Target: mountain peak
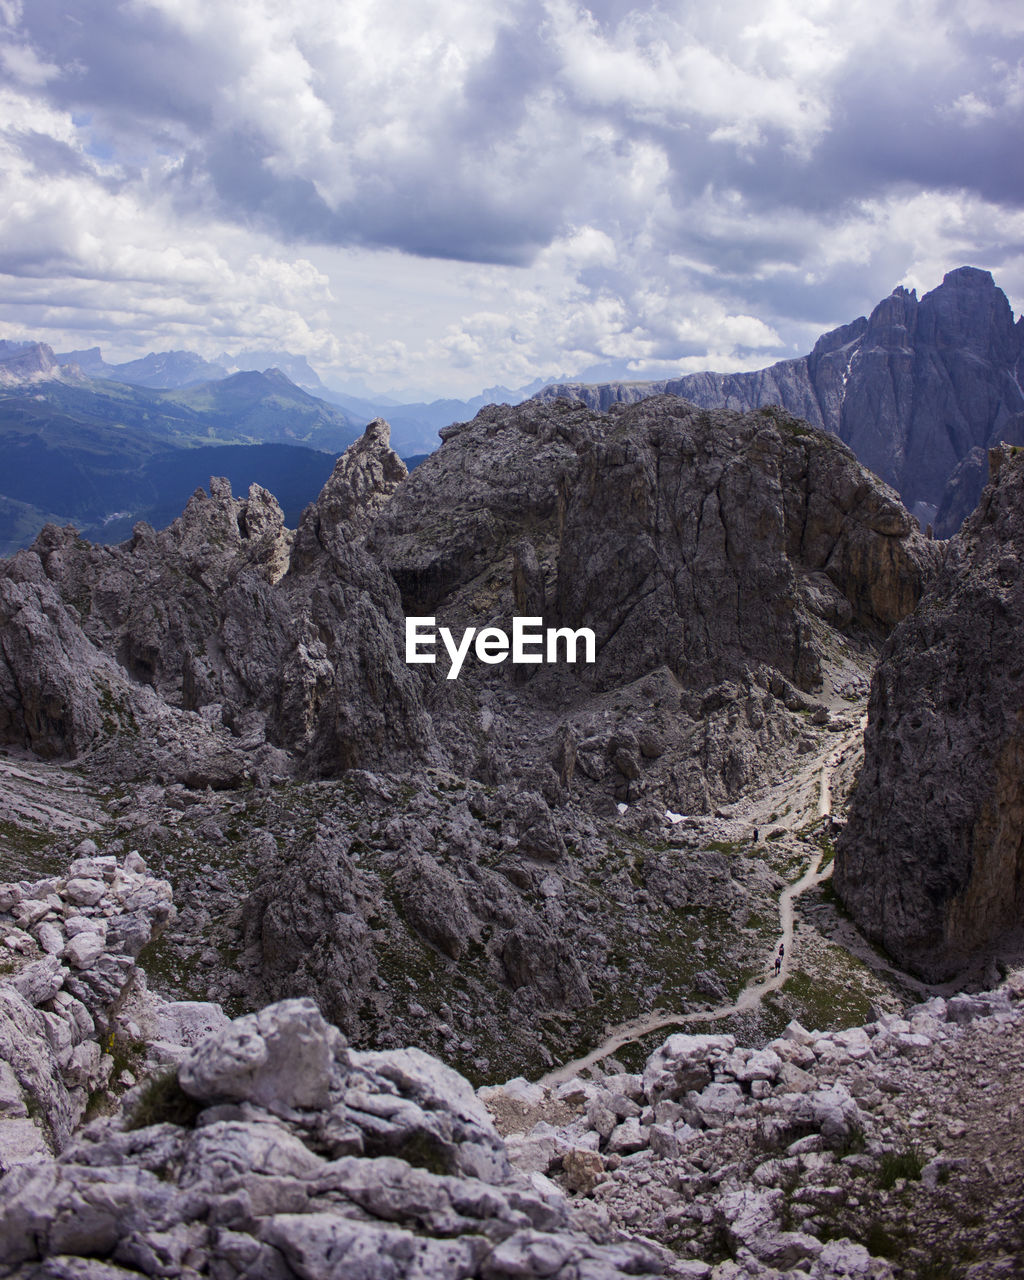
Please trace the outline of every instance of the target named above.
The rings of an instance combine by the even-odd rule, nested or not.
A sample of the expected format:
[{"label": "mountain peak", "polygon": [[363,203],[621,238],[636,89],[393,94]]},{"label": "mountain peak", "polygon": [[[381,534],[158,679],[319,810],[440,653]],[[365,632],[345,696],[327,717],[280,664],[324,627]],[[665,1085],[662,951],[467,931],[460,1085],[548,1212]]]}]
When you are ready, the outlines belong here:
[{"label": "mountain peak", "polygon": [[24,345],[12,344],[16,349],[12,351],[0,351],[0,385],[12,386],[28,383],[51,380],[59,377],[59,367],[52,348],[42,343],[29,343]]},{"label": "mountain peak", "polygon": [[965,287],[990,291],[998,288],[990,271],[965,265],[944,274],[942,286]]}]

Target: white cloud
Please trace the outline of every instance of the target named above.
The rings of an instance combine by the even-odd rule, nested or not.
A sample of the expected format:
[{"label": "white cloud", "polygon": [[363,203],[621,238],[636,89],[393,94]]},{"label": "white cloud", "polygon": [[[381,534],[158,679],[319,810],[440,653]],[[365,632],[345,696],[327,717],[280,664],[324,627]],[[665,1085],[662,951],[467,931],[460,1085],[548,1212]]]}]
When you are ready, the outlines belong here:
[{"label": "white cloud", "polygon": [[753,367],[805,347],[823,327],[849,319],[903,279],[932,288],[948,268],[967,262],[996,269],[998,280],[1020,298],[1024,196],[1018,158],[1024,79],[1020,57],[1024,19],[1009,6],[986,2],[956,13],[938,0],[893,0],[882,23],[874,0],[726,0],[715,6],[672,0],[659,8],[605,0],[591,10],[567,0],[350,0],[310,0],[301,8],[271,0],[83,0],[83,21],[64,21],[62,0],[0,1],[0,50],[13,84],[0,91],[0,251],[8,328],[54,338],[196,348],[207,355],[234,346],[290,347],[341,379],[358,375],[439,395],[618,364],[636,371]]},{"label": "white cloud", "polygon": [[[740,65],[731,50],[714,47],[704,39],[692,8],[673,18],[633,9],[610,31],[601,30],[588,11],[579,9],[566,0],[552,0],[550,7],[551,28],[562,59],[561,76],[572,92],[585,102],[606,106],[619,105],[630,115],[646,121],[679,126],[695,119],[711,126],[713,138],[736,141],[743,145],[758,143],[765,128],[779,129],[800,147],[811,143],[828,124],[828,107],[820,93],[809,91],[805,81],[796,76],[776,73],[753,58],[748,66]],[[746,31],[748,46],[755,45],[755,30]]]},{"label": "white cloud", "polygon": [[42,86],[58,74],[60,69],[53,64],[41,61],[32,48],[23,44],[0,43],[0,60],[9,76],[21,84],[28,86]]}]

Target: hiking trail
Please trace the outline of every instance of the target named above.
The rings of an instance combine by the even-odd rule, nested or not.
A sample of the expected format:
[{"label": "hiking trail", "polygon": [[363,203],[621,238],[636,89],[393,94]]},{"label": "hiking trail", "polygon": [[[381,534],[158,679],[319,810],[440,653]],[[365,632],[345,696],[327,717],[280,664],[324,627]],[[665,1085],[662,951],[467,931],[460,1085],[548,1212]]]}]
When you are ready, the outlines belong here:
[{"label": "hiking trail", "polygon": [[[588,1053],[554,1069],[540,1078],[539,1083],[549,1087],[565,1082],[626,1046],[656,1031],[679,1026],[711,1023],[732,1015],[748,1012],[757,1007],[768,993],[780,989],[788,978],[794,947],[795,902],[801,895],[831,877],[832,863],[822,870],[823,849],[817,847],[800,879],[782,889],[778,902],[780,928],[769,963],[773,965],[780,943],[785,948],[779,973],[749,981],[736,999],[707,1010],[673,1013],[658,1008],[639,1018],[613,1026],[601,1043]],[[832,779],[834,771],[850,749],[859,747],[866,719],[864,715],[855,730],[849,730],[831,747],[824,759],[818,757],[781,786],[791,798],[789,829],[795,829],[796,823],[828,818],[832,811]],[[758,799],[752,822],[769,825],[765,816],[777,802],[779,786]]]}]

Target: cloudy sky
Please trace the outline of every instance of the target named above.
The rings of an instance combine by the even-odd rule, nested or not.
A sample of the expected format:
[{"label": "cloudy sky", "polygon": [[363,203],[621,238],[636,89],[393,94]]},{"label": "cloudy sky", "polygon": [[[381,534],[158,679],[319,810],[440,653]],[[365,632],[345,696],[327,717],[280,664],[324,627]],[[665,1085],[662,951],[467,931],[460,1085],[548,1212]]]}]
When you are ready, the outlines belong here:
[{"label": "cloudy sky", "polygon": [[819,332],[861,314],[900,282],[927,290],[962,263],[990,268],[1019,313],[1024,301],[1024,10],[1004,0],[730,0],[634,5],[618,0],[304,0],[0,0],[0,337],[44,339],[59,349],[100,344],[109,360],[175,347],[213,354],[262,345],[305,354],[330,384],[435,397],[565,375],[651,377],[704,368],[754,368],[806,350]]}]

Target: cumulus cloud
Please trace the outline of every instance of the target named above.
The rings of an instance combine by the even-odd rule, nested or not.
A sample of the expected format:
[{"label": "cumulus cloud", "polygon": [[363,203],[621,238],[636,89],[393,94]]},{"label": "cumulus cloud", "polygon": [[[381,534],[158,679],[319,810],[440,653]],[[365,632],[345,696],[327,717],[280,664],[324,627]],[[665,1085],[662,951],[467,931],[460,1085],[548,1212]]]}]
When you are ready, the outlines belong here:
[{"label": "cumulus cloud", "polygon": [[660,5],[614,0],[393,0],[308,1],[301,8],[275,0],[76,0],[0,0],[0,57],[9,85],[0,94],[0,265],[9,299],[3,330],[110,335],[123,344],[187,345],[211,354],[229,344],[289,346],[345,376],[363,375],[422,391],[471,393],[482,385],[607,368],[642,377],[696,367],[749,368],[805,348],[821,328],[854,317],[903,279],[930,287],[962,261],[992,268],[1017,303],[1023,295],[1019,140],[1024,119],[1024,18],[996,0],[955,7],[942,0],[892,0],[882,22],[875,0],[672,0]]}]

